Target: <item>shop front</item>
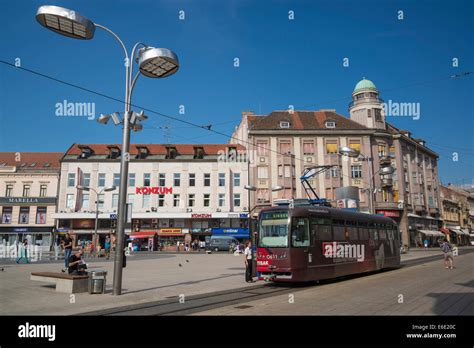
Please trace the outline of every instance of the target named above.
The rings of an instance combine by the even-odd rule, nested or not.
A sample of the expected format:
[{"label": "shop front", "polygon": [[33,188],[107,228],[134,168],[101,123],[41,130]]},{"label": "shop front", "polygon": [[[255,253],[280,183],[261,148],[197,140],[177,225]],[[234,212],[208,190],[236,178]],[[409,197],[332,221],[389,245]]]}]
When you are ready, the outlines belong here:
[{"label": "shop front", "polygon": [[468,230],[467,229],[463,229],[459,226],[447,226],[447,227],[451,233],[451,243],[461,246],[468,245],[470,245],[470,235]]},{"label": "shop front", "polygon": [[46,227],[0,227],[0,243],[5,246],[10,245],[21,243],[26,239],[29,245],[38,246],[42,252],[50,251],[53,241],[53,226],[48,226]]},{"label": "shop front", "polygon": [[[158,244],[160,245],[160,249],[166,251],[176,251],[178,242],[184,245],[185,240],[185,236],[189,233],[189,229],[179,228],[160,228],[158,234]],[[181,250],[184,248],[182,247],[179,249]]]},{"label": "shop front", "polygon": [[250,235],[249,234],[249,229],[247,228],[213,228],[212,231],[212,235],[215,236],[230,236],[235,238],[241,242],[243,242],[249,239]]},{"label": "shop front", "polygon": [[153,251],[157,250],[158,246],[158,231],[154,230],[147,231],[142,231],[134,232],[130,235],[133,251]]}]

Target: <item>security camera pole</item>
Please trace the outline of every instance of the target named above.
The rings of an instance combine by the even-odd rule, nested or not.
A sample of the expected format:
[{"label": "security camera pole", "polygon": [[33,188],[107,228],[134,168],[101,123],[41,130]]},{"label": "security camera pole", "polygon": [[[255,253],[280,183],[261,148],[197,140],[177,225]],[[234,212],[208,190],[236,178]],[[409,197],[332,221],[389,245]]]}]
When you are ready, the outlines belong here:
[{"label": "security camera pole", "polygon": [[[131,128],[138,131],[142,128],[139,121],[144,119],[143,114],[135,114],[131,123],[132,112],[130,107],[132,94],[135,85],[140,74],[153,78],[160,78],[167,77],[175,73],[179,68],[178,56],[168,49],[150,47],[143,43],[139,42],[134,45],[130,57],[122,40],[111,30],[106,27],[96,23],[72,10],[56,6],[40,6],[35,17],[41,25],[54,32],[74,39],[89,40],[94,37],[95,29],[99,28],[111,34],[120,44],[123,50],[125,58],[125,109],[123,121],[123,129],[120,168],[120,177],[116,240],[116,248],[114,264],[113,295],[121,295],[122,285],[122,275],[125,223],[125,216],[127,192],[130,137]],[[133,64],[136,57],[139,70],[133,78]],[[107,123],[109,117],[101,117],[101,123]]]}]

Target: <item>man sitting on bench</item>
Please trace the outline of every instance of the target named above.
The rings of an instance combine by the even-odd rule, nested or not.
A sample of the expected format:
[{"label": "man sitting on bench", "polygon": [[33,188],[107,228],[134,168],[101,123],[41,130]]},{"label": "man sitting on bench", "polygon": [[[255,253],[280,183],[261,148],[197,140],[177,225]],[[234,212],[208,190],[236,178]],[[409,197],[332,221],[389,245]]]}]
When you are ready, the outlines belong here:
[{"label": "man sitting on bench", "polygon": [[72,275],[87,275],[87,266],[82,258],[83,252],[82,248],[81,248],[77,250],[70,256],[69,261],[68,273]]}]

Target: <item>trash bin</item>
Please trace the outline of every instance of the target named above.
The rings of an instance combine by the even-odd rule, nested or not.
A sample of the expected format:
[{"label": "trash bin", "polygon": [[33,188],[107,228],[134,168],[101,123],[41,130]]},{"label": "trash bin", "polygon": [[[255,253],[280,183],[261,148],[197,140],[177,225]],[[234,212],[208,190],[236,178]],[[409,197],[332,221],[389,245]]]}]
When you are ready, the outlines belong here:
[{"label": "trash bin", "polygon": [[107,272],[103,270],[97,270],[89,272],[90,276],[89,277],[89,294],[101,294],[105,293],[106,285],[106,278]]}]

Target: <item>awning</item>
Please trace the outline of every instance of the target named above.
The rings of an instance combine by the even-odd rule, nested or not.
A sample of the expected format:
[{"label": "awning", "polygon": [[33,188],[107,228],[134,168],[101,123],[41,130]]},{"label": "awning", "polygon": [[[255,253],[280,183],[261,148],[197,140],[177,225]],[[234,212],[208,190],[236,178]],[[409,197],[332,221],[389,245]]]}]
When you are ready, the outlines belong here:
[{"label": "awning", "polygon": [[441,232],[432,230],[417,230],[420,232],[428,236],[437,236],[442,237],[446,236]]},{"label": "awning", "polygon": [[449,230],[452,232],[453,232],[459,235],[468,235],[469,237],[469,234],[468,230],[464,229],[466,230],[458,229],[454,229],[450,228]]}]

